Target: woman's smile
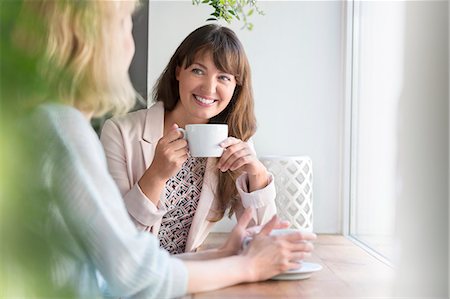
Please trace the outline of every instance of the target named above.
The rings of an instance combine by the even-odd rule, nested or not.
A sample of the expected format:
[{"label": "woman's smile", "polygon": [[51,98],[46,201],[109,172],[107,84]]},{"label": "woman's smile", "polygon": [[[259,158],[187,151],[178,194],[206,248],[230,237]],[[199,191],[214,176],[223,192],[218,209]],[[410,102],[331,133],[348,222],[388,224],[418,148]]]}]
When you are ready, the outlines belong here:
[{"label": "woman's smile", "polygon": [[194,94],[194,98],[196,103],[201,106],[204,107],[210,107],[215,104],[218,100],[219,99],[216,99],[209,97],[197,95]]}]

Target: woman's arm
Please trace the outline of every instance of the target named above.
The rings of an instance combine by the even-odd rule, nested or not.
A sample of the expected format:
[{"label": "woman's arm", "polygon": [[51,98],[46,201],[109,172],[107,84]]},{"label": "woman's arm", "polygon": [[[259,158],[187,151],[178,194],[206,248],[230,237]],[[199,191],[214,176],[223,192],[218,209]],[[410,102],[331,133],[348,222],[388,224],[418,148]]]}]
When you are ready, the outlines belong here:
[{"label": "woman's arm", "polygon": [[144,294],[148,297],[174,297],[183,295],[186,291],[187,279],[187,269],[181,261],[172,257],[166,252],[160,249],[157,239],[149,233],[138,233],[123,205],[121,194],[106,168],[103,150],[96,135],[84,117],[71,108],[61,108],[44,109],[40,122],[44,136],[40,140],[49,146],[47,152],[42,156],[46,158],[45,176],[52,195],[71,234],[76,241],[76,249],[81,251],[79,264],[89,263],[89,267],[99,271],[107,283],[107,294],[117,297],[127,297],[137,293]]},{"label": "woman's arm", "polygon": [[243,174],[236,180],[236,186],[241,200],[235,208],[236,215],[240,217],[244,209],[250,207],[254,207],[254,225],[260,225],[266,223],[272,216],[276,214],[276,208],[275,201],[276,193],[272,174],[268,173],[265,167],[257,158],[252,140],[245,142],[234,137],[230,137],[220,144],[224,149],[224,153],[217,164],[217,166],[222,172],[227,171],[238,171]]},{"label": "woman's arm", "polygon": [[188,270],[189,275],[187,291],[189,293],[195,293],[209,291],[245,282],[251,281],[252,273],[252,265],[250,264],[248,259],[243,256],[235,256],[205,261],[186,261],[185,264]]},{"label": "woman's arm", "polygon": [[[252,209],[250,208],[245,210],[241,217],[239,217],[238,222],[230,233],[228,238],[225,243],[221,247],[195,252],[189,252],[176,255],[176,257],[185,260],[204,260],[215,259],[235,255],[240,252],[243,240],[247,236],[254,235],[255,230],[247,229],[247,227],[252,218]],[[281,222],[276,228],[285,228],[287,227],[285,222]]]},{"label": "woman's arm", "polygon": [[108,170],[118,187],[123,197],[123,200],[128,211],[133,220],[134,224],[141,230],[151,228],[156,222],[160,221],[166,211],[163,206],[159,204],[159,194],[163,187],[159,187],[158,195],[154,195],[156,199],[152,200],[144,193],[138,183],[133,184],[133,178],[129,171],[130,156],[129,158],[126,149],[132,145],[126,132],[125,125],[121,123],[121,120],[109,119],[104,123],[100,138],[107,162]]},{"label": "woman's arm", "polygon": [[203,261],[222,258],[231,256],[235,254],[236,253],[232,250],[225,250],[222,248],[216,248],[212,249],[204,250],[197,252],[189,252],[176,255],[174,256],[182,260],[187,261],[198,261],[202,260]]},{"label": "woman's arm", "polygon": [[[297,233],[281,236],[269,236],[270,232],[280,224],[275,215],[261,230],[259,234],[255,235],[252,241],[242,254],[228,257],[204,261],[185,261],[189,273],[188,288],[188,293],[194,293],[208,291],[244,282],[254,282],[268,279],[289,269],[297,268],[298,264],[296,261],[309,255],[313,248],[312,244],[308,241],[315,239],[315,235],[311,233]],[[246,212],[243,216],[247,218],[236,226],[245,227],[251,217],[251,213]]]},{"label": "woman's arm", "polygon": [[[238,219],[237,223],[232,230],[224,244],[220,247],[201,251],[197,252],[190,252],[177,255],[175,256],[183,260],[207,260],[214,259],[236,255],[240,253],[242,248],[242,243],[245,237],[250,236],[252,237],[258,233],[259,233],[262,227],[260,226],[255,227],[247,228],[249,224],[252,220],[253,210],[252,208],[247,208],[244,212]],[[290,223],[286,221],[279,221],[275,224],[274,229],[283,229],[289,227]]]},{"label": "woman's arm", "polygon": [[178,126],[174,124],[169,132],[160,139],[157,144],[154,157],[152,163],[139,180],[138,183],[141,189],[146,196],[156,204],[158,204],[160,196],[164,189],[166,181],[177,173],[181,168],[183,164],[188,158],[187,151],[187,144],[186,140],[182,139],[182,134],[177,130]]}]

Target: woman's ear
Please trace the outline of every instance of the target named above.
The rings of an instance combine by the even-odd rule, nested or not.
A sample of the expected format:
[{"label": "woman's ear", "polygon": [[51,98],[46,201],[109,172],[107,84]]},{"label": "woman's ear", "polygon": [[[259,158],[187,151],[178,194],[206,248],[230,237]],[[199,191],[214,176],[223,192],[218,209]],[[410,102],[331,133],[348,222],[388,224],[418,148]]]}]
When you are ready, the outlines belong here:
[{"label": "woman's ear", "polygon": [[179,81],[180,69],[179,65],[178,67],[177,65],[175,72],[176,77],[177,81]]}]

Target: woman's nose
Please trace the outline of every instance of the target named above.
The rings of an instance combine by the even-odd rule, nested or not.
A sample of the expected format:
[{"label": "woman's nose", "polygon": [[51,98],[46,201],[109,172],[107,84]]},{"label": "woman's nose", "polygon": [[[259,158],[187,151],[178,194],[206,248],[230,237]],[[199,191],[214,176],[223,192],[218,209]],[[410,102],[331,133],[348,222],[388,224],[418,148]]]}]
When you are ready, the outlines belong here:
[{"label": "woman's nose", "polygon": [[213,77],[206,77],[202,85],[202,87],[203,91],[208,92],[209,95],[213,94],[216,92],[217,82],[215,78]]}]

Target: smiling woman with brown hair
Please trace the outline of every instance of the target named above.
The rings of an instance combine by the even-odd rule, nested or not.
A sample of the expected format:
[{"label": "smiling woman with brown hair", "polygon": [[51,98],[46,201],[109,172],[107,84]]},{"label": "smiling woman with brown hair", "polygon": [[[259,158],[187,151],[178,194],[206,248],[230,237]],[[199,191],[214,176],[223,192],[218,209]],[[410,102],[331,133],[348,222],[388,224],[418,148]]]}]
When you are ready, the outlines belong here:
[{"label": "smiling woman with brown hair", "polygon": [[[202,244],[215,223],[221,219],[228,209],[230,215],[241,216],[245,208],[253,208],[252,224],[263,225],[276,213],[275,199],[276,193],[272,176],[257,158],[251,140],[256,130],[250,66],[242,44],[231,29],[215,24],[209,24],[197,28],[184,39],[176,50],[154,88],[155,105],[106,122],[102,131],[101,140],[104,147],[110,172],[121,190],[127,208],[138,228],[159,236],[161,247],[174,254],[194,251]],[[189,124],[207,124],[228,124],[230,137],[223,141],[224,154],[219,158],[190,157],[186,143],[177,127],[183,128]]]}]

